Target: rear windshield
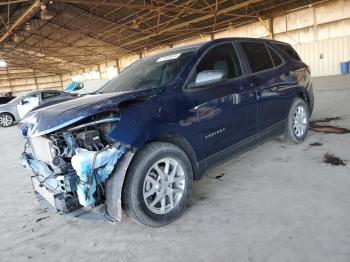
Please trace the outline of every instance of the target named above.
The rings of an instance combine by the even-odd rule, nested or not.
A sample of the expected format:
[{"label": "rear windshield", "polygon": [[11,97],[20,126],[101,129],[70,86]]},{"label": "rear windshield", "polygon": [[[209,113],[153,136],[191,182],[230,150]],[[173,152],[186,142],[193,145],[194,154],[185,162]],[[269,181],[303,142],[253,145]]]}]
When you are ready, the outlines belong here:
[{"label": "rear windshield", "polygon": [[188,48],[190,49],[175,50],[157,55],[144,58],[132,64],[120,73],[119,75],[112,79],[97,92],[101,93],[106,93],[126,91],[134,91],[157,88],[173,82],[189,60],[194,55],[198,48]]},{"label": "rear windshield", "polygon": [[290,45],[281,43],[273,43],[277,46],[288,55],[292,58],[297,61],[301,61],[301,60],[298,54],[297,53]]}]

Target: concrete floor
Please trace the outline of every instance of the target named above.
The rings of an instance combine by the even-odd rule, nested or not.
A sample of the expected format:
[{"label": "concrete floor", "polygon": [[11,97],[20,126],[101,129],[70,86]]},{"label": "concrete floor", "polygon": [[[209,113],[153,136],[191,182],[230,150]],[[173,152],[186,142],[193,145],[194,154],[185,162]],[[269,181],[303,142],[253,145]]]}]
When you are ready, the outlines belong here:
[{"label": "concrete floor", "polygon": [[[46,212],[38,208],[30,183],[30,174],[20,166],[18,160],[24,144],[17,131],[17,127],[0,129],[0,142],[1,148],[0,171],[0,261],[180,261],[274,261],[278,262],[333,261],[350,262],[350,134],[327,134],[311,132],[303,144],[296,146],[283,144],[276,140],[269,142],[246,154],[206,173],[202,179],[194,184],[193,196],[189,207],[183,216],[173,224],[159,229],[146,228],[126,219],[114,226],[107,223],[95,223],[72,218],[67,218]],[[313,119],[338,116],[343,118],[331,124],[350,128],[350,78],[319,78],[314,80],[318,87],[315,91],[316,104]],[[347,166],[332,166],[322,163],[323,155],[328,152],[347,160]],[[321,146],[309,146],[314,142],[321,142]],[[224,174],[220,179],[215,177]]]}]

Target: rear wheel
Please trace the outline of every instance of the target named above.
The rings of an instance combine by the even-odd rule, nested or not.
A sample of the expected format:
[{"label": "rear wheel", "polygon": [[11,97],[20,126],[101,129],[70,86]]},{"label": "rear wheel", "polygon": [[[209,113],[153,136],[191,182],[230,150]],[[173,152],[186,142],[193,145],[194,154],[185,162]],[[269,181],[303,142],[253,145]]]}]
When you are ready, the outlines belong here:
[{"label": "rear wheel", "polygon": [[134,220],[145,225],[155,227],[163,226],[171,222],[180,216],[183,212],[190,198],[192,187],[192,168],[189,159],[183,151],[174,145],[167,143],[154,142],[147,145],[138,152],[130,166],[125,182],[123,190],[123,202],[125,212]]},{"label": "rear wheel", "polygon": [[14,119],[12,115],[8,113],[1,113],[0,116],[0,126],[4,127],[8,127],[12,125],[13,125],[14,121]]},{"label": "rear wheel", "polygon": [[299,98],[295,98],[291,106],[289,113],[285,130],[284,135],[284,141],[291,144],[297,144],[302,143],[307,135],[309,126],[309,114],[308,107],[306,103],[303,99]]}]

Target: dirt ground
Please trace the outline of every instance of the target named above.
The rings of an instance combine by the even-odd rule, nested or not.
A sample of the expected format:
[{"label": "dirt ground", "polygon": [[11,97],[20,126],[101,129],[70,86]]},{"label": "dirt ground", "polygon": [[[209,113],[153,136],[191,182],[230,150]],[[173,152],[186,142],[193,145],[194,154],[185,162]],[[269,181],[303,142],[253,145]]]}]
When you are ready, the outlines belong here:
[{"label": "dirt ground", "polygon": [[[174,223],[166,227],[155,229],[141,226],[127,218],[116,225],[64,217],[50,213],[39,208],[32,192],[30,173],[19,165],[19,158],[24,144],[16,127],[0,128],[0,211],[0,261],[251,261],[302,262],[309,261],[326,262],[337,261],[350,262],[350,134],[328,134],[311,131],[303,144],[296,146],[283,144],[276,139],[261,146],[206,173],[202,179],[194,183],[193,197],[184,215]],[[350,129],[350,78],[338,78],[323,78],[315,79],[315,96],[316,102],[313,120],[328,117],[341,117],[325,124]],[[324,163],[326,153],[341,160],[345,165],[332,165],[333,162]]]}]

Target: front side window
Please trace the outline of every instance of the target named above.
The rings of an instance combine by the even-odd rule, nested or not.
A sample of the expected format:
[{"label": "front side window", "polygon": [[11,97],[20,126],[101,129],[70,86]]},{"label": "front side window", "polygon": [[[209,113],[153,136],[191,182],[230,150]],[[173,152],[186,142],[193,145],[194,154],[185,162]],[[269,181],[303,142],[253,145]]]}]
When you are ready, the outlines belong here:
[{"label": "front side window", "polygon": [[11,103],[16,103],[20,101],[26,101],[27,98],[32,99],[33,97],[37,97],[37,93],[32,94],[23,96],[17,96],[15,99],[11,100]]},{"label": "front side window", "polygon": [[254,73],[269,69],[274,67],[273,63],[270,56],[265,44],[261,43],[253,42],[241,42],[241,45],[246,54],[252,73]]},{"label": "front side window", "polygon": [[176,50],[149,57],[139,60],[128,67],[119,74],[119,75],[112,79],[97,92],[101,93],[106,93],[126,91],[133,91],[149,89],[161,87],[174,81],[181,70],[193,56],[197,50],[197,48],[187,48],[189,49]]},{"label": "front side window", "polygon": [[22,98],[21,102],[22,100],[22,104],[27,104],[38,103],[39,99],[38,93],[36,93],[28,95],[23,98]]},{"label": "front side window", "polygon": [[240,64],[239,59],[232,43],[226,43],[220,45],[213,48],[207,53],[204,56],[196,67],[194,75],[191,77],[190,84],[195,82],[199,73],[206,71],[223,71],[224,75],[223,79],[231,79],[236,78],[242,76],[242,70]]}]

